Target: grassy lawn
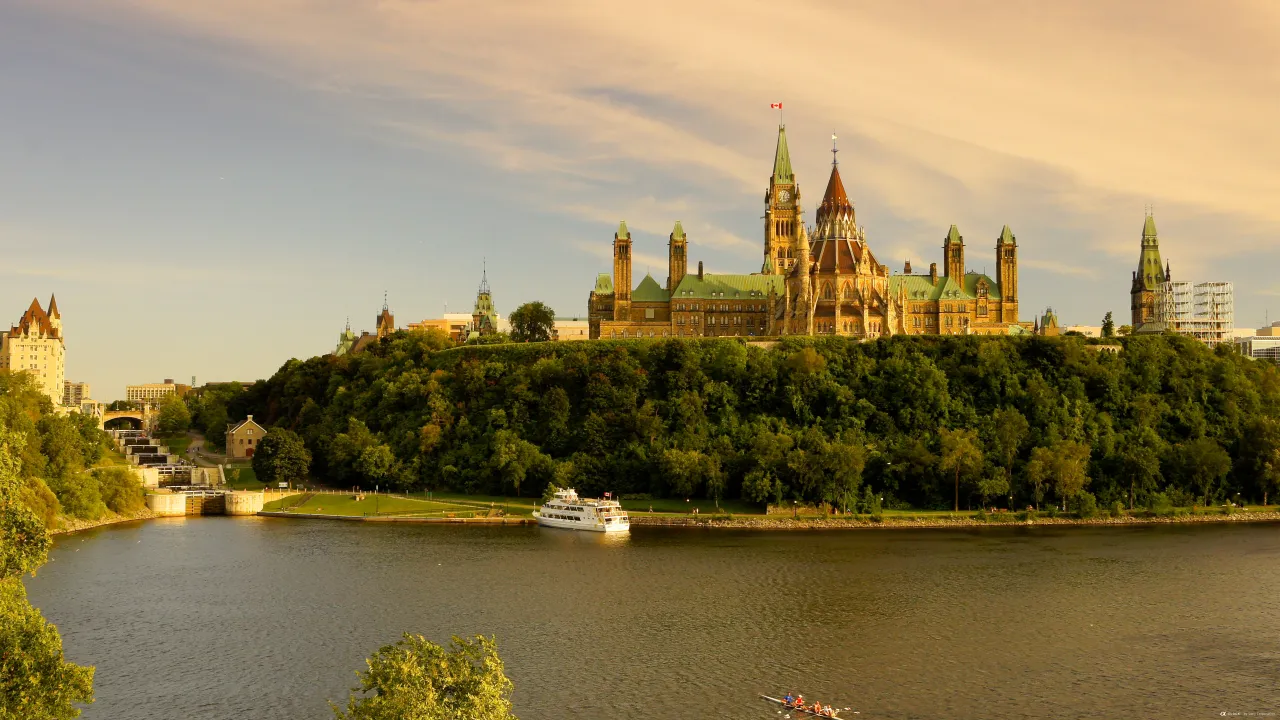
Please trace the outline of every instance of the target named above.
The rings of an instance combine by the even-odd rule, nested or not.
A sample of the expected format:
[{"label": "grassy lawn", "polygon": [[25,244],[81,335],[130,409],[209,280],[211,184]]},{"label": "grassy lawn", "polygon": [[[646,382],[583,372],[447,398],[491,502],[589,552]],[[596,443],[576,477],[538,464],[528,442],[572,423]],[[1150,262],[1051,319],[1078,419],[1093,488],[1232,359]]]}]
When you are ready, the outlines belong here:
[{"label": "grassy lawn", "polygon": [[651,506],[655,514],[689,514],[695,507],[702,514],[730,513],[736,515],[763,515],[765,510],[762,506],[737,500],[720,500],[718,511],[714,500],[693,498],[688,501],[681,499],[662,499],[656,498],[651,500],[621,500],[622,507],[629,512],[647,514]]},{"label": "grassy lawn", "polygon": [[225,479],[228,487],[237,490],[261,490],[266,485],[258,480],[252,467],[248,465],[229,466],[225,467]]},{"label": "grassy lawn", "polygon": [[106,448],[96,466],[101,467],[119,465],[128,465],[128,462],[123,454],[111,448]]},{"label": "grassy lawn", "polygon": [[304,496],[294,496],[265,504],[264,510],[280,510],[282,505],[291,512],[353,516],[392,515],[406,514],[441,515],[454,512],[459,516],[466,516],[474,512],[484,513],[481,509],[444,502],[433,502],[420,499],[368,494],[361,500],[356,500],[353,494],[308,494]]},{"label": "grassy lawn", "polygon": [[168,447],[170,454],[185,457],[187,449],[191,442],[191,438],[185,434],[171,436],[158,438],[157,442]]},{"label": "grassy lawn", "polygon": [[491,504],[495,507],[505,507],[507,514],[511,516],[529,516],[541,503],[539,498],[521,497],[522,498],[481,495],[468,495],[459,493],[439,492],[420,492],[410,494],[409,497],[424,500],[431,499],[437,501],[463,506],[468,509],[487,510]]}]

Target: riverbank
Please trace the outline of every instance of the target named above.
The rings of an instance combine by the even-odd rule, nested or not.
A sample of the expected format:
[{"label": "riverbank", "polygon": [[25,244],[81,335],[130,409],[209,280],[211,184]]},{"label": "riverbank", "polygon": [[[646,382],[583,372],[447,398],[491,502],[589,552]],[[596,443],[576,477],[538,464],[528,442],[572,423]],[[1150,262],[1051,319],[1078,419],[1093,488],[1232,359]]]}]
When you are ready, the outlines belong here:
[{"label": "riverbank", "polygon": [[1102,516],[1087,519],[1043,516],[1024,520],[949,516],[934,516],[894,515],[874,520],[869,517],[799,518],[762,516],[746,517],[720,516],[694,517],[631,516],[631,526],[649,526],[724,529],[790,530],[904,528],[975,528],[1009,526],[1098,526],[1184,524],[1233,522],[1280,522],[1280,511],[1250,511],[1229,514],[1215,513],[1193,513],[1166,517]]},{"label": "riverbank", "polygon": [[404,516],[363,516],[320,513],[301,513],[289,511],[264,511],[256,514],[261,517],[297,519],[329,520],[363,522],[392,523],[458,524],[517,525],[534,524],[534,519],[526,517],[426,517]]},{"label": "riverbank", "polygon": [[119,514],[108,511],[109,516],[104,517],[97,520],[82,520],[65,516],[59,516],[57,527],[49,530],[49,535],[58,535],[71,534],[109,525],[141,521],[160,517],[149,509],[145,508],[131,513]]}]

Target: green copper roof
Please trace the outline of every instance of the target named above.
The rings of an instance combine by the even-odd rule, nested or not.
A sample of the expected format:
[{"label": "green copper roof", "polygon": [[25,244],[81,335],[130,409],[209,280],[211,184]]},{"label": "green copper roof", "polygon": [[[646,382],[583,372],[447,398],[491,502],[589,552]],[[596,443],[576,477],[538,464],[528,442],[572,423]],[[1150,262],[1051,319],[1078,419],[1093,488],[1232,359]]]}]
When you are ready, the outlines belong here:
[{"label": "green copper roof", "polygon": [[683,229],[681,221],[677,220],[673,229],[672,234],[672,239],[685,239],[686,235]]},{"label": "green copper roof", "polygon": [[781,294],[785,291],[784,277],[779,275],[720,275],[704,273],[703,279],[699,279],[696,274],[689,274],[684,277],[671,295],[672,302],[687,299],[713,299],[738,300],[767,297],[771,289]]},{"label": "green copper roof", "polygon": [[1009,244],[1016,244],[1016,239],[1012,233],[1007,223],[1003,228],[997,240],[998,245]]},{"label": "green copper roof", "polygon": [[766,255],[762,268],[762,274],[772,274],[774,271],[774,266],[772,262],[771,256]]},{"label": "green copper roof", "polygon": [[944,241],[946,244],[957,243],[957,244],[962,243],[962,238],[956,225],[952,224]]},{"label": "green copper roof", "polygon": [[669,298],[669,294],[653,278],[650,274],[646,274],[633,292],[631,298],[633,302],[666,302]]},{"label": "green copper roof", "polygon": [[774,182],[781,184],[794,184],[794,177],[785,134],[785,126],[779,125],[778,137],[773,176]]},{"label": "green copper roof", "polygon": [[1154,291],[1158,285],[1165,281],[1165,269],[1160,256],[1155,224],[1152,216],[1147,214],[1144,224],[1139,264],[1137,272],[1139,280],[1143,288],[1148,291]]},{"label": "green copper roof", "polygon": [[607,273],[600,273],[597,277],[594,289],[595,294],[610,294],[614,292],[611,275]]},{"label": "green copper roof", "polygon": [[624,219],[620,224],[616,234],[618,238],[629,238],[630,236],[629,231],[625,223]]},{"label": "green copper roof", "polygon": [[973,272],[969,272],[964,277],[964,284],[965,292],[969,295],[976,298],[978,295],[978,287],[981,282],[985,281],[987,288],[987,297],[993,300],[997,300],[1001,299],[1000,289],[995,281],[985,274]]},{"label": "green copper roof", "polygon": [[896,293],[899,287],[905,287],[908,301],[929,300],[927,301],[973,299],[974,295],[966,291],[954,278],[939,275],[937,285],[931,283],[929,275],[893,275],[889,278],[891,291]]}]

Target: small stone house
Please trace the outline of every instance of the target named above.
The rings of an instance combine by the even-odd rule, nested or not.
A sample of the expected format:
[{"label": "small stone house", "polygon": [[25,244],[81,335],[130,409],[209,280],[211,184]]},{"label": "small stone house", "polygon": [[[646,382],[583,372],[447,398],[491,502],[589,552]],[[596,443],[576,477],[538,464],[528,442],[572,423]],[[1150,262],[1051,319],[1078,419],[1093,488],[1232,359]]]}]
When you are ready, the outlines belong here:
[{"label": "small stone house", "polygon": [[246,419],[239,423],[229,423],[226,433],[226,453],[229,459],[237,459],[252,458],[258,446],[268,432],[255,422],[252,415],[248,415]]}]

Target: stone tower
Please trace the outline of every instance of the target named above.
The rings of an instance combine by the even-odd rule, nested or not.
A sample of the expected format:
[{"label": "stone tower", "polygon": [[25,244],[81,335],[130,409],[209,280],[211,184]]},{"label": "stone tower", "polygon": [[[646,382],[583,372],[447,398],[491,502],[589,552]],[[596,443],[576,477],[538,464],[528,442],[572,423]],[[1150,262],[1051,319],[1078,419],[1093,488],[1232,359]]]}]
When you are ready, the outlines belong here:
[{"label": "stone tower", "polygon": [[630,234],[624,221],[621,221],[614,238],[613,251],[614,264],[613,271],[614,297],[613,320],[629,320],[632,288],[632,243]]},{"label": "stone tower", "polygon": [[996,243],[996,280],[1002,299],[1002,322],[1017,322],[1018,314],[1018,280],[1016,239],[1008,225],[1004,225]]},{"label": "stone tower", "polygon": [[487,280],[487,267],[482,267],[482,279],[478,289],[477,297],[473,308],[471,329],[483,336],[490,335],[497,332],[497,317],[490,286]]},{"label": "stone tower", "polygon": [[798,260],[797,247],[803,225],[799,191],[792,168],[785,132],[785,126],[779,125],[774,167],[765,199],[764,232],[764,263],[762,269],[763,274],[785,275]]},{"label": "stone tower", "polygon": [[1132,273],[1131,304],[1131,324],[1135,331],[1142,325],[1155,319],[1156,292],[1166,280],[1166,272],[1162,264],[1159,251],[1156,227],[1152,214],[1146,214],[1142,235],[1140,256],[1137,270]]},{"label": "stone tower", "polygon": [[687,239],[680,221],[676,221],[674,228],[669,238],[669,273],[667,281],[667,289],[668,293],[674,292],[676,287],[687,273]]},{"label": "stone tower", "polygon": [[390,336],[396,331],[394,317],[389,308],[385,294],[384,295],[384,304],[381,312],[376,318],[376,335],[379,339]]},{"label": "stone tower", "polygon": [[958,231],[957,225],[952,224],[944,241],[944,275],[953,279],[957,282],[963,284],[965,272],[963,238]]}]

